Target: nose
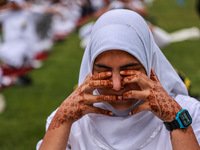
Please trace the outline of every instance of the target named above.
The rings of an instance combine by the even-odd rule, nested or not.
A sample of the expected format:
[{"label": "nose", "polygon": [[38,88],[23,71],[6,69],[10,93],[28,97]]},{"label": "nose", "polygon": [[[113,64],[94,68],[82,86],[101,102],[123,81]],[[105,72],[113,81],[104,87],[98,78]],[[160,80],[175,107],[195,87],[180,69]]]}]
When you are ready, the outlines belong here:
[{"label": "nose", "polygon": [[113,73],[112,77],[111,80],[112,78],[113,88],[112,89],[116,91],[119,91],[122,87],[122,78],[120,74],[118,73]]}]

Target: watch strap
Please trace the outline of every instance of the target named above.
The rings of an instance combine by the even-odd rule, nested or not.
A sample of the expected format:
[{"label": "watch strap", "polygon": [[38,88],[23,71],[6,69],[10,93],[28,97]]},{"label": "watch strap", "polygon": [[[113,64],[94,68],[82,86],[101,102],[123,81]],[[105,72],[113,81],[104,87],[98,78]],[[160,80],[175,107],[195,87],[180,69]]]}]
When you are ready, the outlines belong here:
[{"label": "watch strap", "polygon": [[164,122],[164,126],[165,125],[167,130],[172,131],[172,130],[180,128],[180,125],[178,121],[176,120],[171,121],[173,122]]}]

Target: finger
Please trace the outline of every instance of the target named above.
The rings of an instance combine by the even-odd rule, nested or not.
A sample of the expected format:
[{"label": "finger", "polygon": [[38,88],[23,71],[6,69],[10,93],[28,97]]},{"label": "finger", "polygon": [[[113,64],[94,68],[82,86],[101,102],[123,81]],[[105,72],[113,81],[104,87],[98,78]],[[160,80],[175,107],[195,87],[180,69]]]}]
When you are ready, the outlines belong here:
[{"label": "finger", "polygon": [[131,111],[129,114],[132,115],[134,115],[140,112],[150,110],[149,104],[146,102],[138,106],[132,110]]},{"label": "finger", "polygon": [[153,83],[148,76],[141,72],[133,70],[127,70],[119,72],[124,75],[129,75],[123,79],[123,83],[122,83],[123,85],[133,83],[137,83],[139,87],[143,90],[144,90],[150,87],[151,86],[153,86]]},{"label": "finger", "polygon": [[108,102],[121,101],[122,100],[122,96],[110,95],[92,95],[88,96],[90,95],[85,95],[86,99],[85,104],[90,105],[91,105],[95,103],[104,102]]},{"label": "finger", "polygon": [[137,78],[140,72],[135,70],[124,70],[119,72],[121,73],[119,74],[126,76],[135,75]]},{"label": "finger", "polygon": [[102,114],[103,115],[112,116],[113,114],[114,113],[108,110],[105,110],[97,107],[91,106],[90,107],[90,112],[88,113]]},{"label": "finger", "polygon": [[146,101],[147,99],[147,95],[148,97],[149,93],[145,91],[146,92],[142,91],[136,90],[130,90],[132,91],[125,92],[123,95],[123,100],[135,99],[139,99],[143,101]]},{"label": "finger", "polygon": [[151,72],[150,79],[154,81],[156,83],[160,85],[161,85],[157,76],[152,68],[151,67]]},{"label": "finger", "polygon": [[93,75],[92,78],[94,80],[100,80],[108,78],[112,76],[112,74],[109,70],[109,72],[103,72]]},{"label": "finger", "polygon": [[129,77],[125,77],[122,82],[123,87],[125,84],[136,84],[143,90],[147,89],[148,87],[149,89],[149,85],[147,81],[143,78],[142,77],[128,76]]},{"label": "finger", "polygon": [[122,70],[124,71],[120,71],[120,74],[124,76],[132,76],[132,78],[141,78],[142,77],[147,80],[150,80],[148,76],[145,74],[139,71],[133,70]]},{"label": "finger", "polygon": [[112,82],[108,80],[90,80],[89,84],[85,85],[83,89],[83,91],[90,93],[92,92],[97,88],[98,88],[112,87]]},{"label": "finger", "polygon": [[90,86],[94,88],[99,88],[108,87],[112,87],[112,82],[108,80],[93,80],[89,83],[89,87]]}]

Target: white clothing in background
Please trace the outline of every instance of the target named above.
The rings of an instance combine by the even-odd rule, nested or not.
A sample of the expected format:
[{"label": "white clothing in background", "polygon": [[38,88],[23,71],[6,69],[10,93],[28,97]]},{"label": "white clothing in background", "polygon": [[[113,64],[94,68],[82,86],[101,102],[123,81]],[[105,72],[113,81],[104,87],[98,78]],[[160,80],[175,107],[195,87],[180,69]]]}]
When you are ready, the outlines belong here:
[{"label": "white clothing in background", "polygon": [[24,0],[9,0],[9,2],[15,2],[19,5],[21,5],[26,1]]},{"label": "white clothing in background", "polygon": [[29,23],[28,22],[30,14],[28,12],[20,10],[18,11],[14,11],[6,10],[6,11],[0,13],[0,23],[2,23],[3,41],[4,41],[0,50],[0,59],[7,64],[12,66],[18,68],[22,67],[25,58],[29,61],[33,60],[32,59],[32,52],[33,52],[30,41],[27,34],[27,31],[29,27]]},{"label": "white clothing in background", "polygon": [[[53,43],[52,38],[53,38],[51,26],[52,22],[51,21],[51,17],[47,16],[46,15],[45,11],[47,7],[48,6],[36,5],[32,4],[30,8],[27,10],[30,14],[29,25],[28,35],[32,45],[34,51],[33,54],[34,55],[40,52],[44,51],[51,50]],[[48,25],[45,23],[42,24],[41,21],[44,22],[44,21],[48,21],[49,24]],[[42,37],[38,34],[46,34]],[[39,30],[38,31],[40,25],[41,28],[41,26],[43,27]],[[45,31],[42,30],[45,29]],[[42,33],[45,32],[47,33]]]},{"label": "white clothing in background", "polygon": [[[143,120],[147,119],[148,123],[147,125],[151,123],[152,115],[149,111],[146,115],[142,112],[134,116],[124,117],[117,117],[109,118],[111,126],[103,121],[108,117],[99,115],[95,115],[91,114],[89,118],[87,115],[72,125],[70,136],[70,140],[69,142],[72,148],[66,148],[66,150],[87,150],[91,149],[98,150],[152,150],[172,150],[170,138],[169,131],[167,131],[163,123],[155,130],[151,132],[151,136],[146,137],[145,139],[141,139],[141,141],[138,141],[139,143],[130,148],[126,148],[126,146],[122,145],[124,147],[112,147],[99,132],[95,126],[95,122],[93,125],[93,120],[89,119],[91,118],[99,121],[100,123],[97,127],[102,126],[108,132],[112,132],[108,130],[112,130],[114,139],[115,134],[121,134],[118,143],[115,144],[123,143],[128,141],[128,145],[133,141],[135,136],[139,136],[144,133],[139,130],[145,130],[150,131],[151,129],[144,126],[145,125],[140,125]],[[200,105],[198,101],[188,96],[178,95],[175,99],[182,107],[187,109],[193,119],[192,126],[198,141],[200,144],[200,129],[199,125],[200,123]],[[46,124],[46,130],[47,130],[56,112],[55,110],[48,118]],[[132,126],[127,126],[126,121],[131,117],[132,117],[133,122]],[[36,149],[38,150],[41,144],[42,140],[37,143]],[[125,138],[130,134],[134,135],[132,139]],[[118,124],[122,127],[116,129],[114,125]],[[129,132],[125,133],[123,132],[127,127]],[[133,131],[132,128],[136,128]]]},{"label": "white clothing in background", "polygon": [[163,48],[163,47],[167,46],[172,43],[172,41],[169,34],[164,30],[156,26],[153,27],[153,31],[152,33],[155,41],[159,48]]},{"label": "white clothing in background", "polygon": [[92,8],[95,10],[97,10],[101,9],[106,6],[105,1],[106,0],[90,0]]},{"label": "white clothing in background", "polygon": [[53,8],[59,12],[61,14],[59,15],[54,15],[53,17],[53,21],[52,25],[54,34],[57,35],[61,35],[65,34],[67,35],[72,32],[75,28],[75,23],[71,18],[71,13],[68,8],[68,7],[65,6],[60,4],[56,4],[58,5],[53,5]]},{"label": "white clothing in background", "polygon": [[187,28],[179,30],[169,33],[162,29],[156,26],[154,26],[153,29],[153,36],[155,41],[159,48],[162,48],[167,46],[172,43],[177,42],[179,42],[187,40],[195,40],[200,38],[200,32],[199,28],[195,27]]},{"label": "white clothing in background", "polygon": [[125,4],[124,6],[123,2],[116,0],[117,1],[112,1],[109,6],[110,9],[121,9],[125,7]]},{"label": "white clothing in background", "polygon": [[79,32],[79,37],[81,40],[80,44],[81,48],[85,49],[90,39],[90,36],[92,28],[94,24],[94,22],[90,22],[84,25],[80,28],[78,34]]},{"label": "white clothing in background", "polygon": [[23,32],[26,31],[27,23],[26,19],[27,19],[29,14],[23,11],[13,11],[7,10],[0,13],[0,23],[2,23],[2,27],[3,37],[4,41],[8,41],[18,39],[24,39],[25,37],[25,35],[21,33],[25,33]]},{"label": "white clothing in background", "polygon": [[1,34],[0,37],[0,48],[1,50],[2,43]]}]

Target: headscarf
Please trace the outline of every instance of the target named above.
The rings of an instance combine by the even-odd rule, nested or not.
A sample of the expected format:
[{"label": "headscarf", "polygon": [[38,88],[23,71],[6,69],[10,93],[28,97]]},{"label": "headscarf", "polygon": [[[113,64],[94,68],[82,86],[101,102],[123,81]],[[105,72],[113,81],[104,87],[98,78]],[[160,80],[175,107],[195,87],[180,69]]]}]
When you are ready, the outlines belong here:
[{"label": "headscarf", "polygon": [[83,82],[88,73],[92,73],[93,64],[96,57],[101,53],[107,50],[117,49],[125,51],[133,55],[139,60],[146,70],[148,76],[150,77],[151,67],[153,69],[157,76],[163,87],[170,95],[174,97],[178,94],[188,95],[187,89],[182,81],[178,75],[169,62],[155,43],[152,35],[150,30],[148,26],[142,17],[138,14],[130,10],[120,9],[112,10],[108,12],[103,15],[98,19],[93,27],[90,41],[87,46],[82,60],[79,77],[79,86]]},{"label": "headscarf", "polygon": [[[174,98],[179,94],[188,95],[187,90],[184,84],[179,77],[176,72],[155,43],[150,30],[143,18],[136,13],[130,10],[121,9],[117,9],[106,12],[98,19],[93,27],[90,40],[86,48],[83,58],[80,70],[79,85],[83,82],[88,73],[92,73],[93,64],[97,56],[101,53],[105,51],[114,49],[126,51],[134,56],[139,60],[146,70],[148,77],[150,77],[151,69],[152,67],[164,89]],[[132,116],[112,117],[101,115],[91,114],[87,115],[89,120],[87,124],[88,128],[87,133],[86,133],[88,137],[92,137],[91,146],[95,143],[100,149],[104,149],[100,143],[107,145],[108,149],[121,149],[126,150],[143,148],[153,140],[157,135],[157,138],[163,126],[163,122],[155,116],[149,111],[144,111]],[[113,108],[108,107],[107,104],[101,104],[99,107],[113,111]],[[159,140],[165,140],[161,136]],[[170,148],[167,145],[165,149]],[[88,148],[91,148],[88,143]]]}]

